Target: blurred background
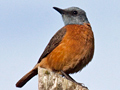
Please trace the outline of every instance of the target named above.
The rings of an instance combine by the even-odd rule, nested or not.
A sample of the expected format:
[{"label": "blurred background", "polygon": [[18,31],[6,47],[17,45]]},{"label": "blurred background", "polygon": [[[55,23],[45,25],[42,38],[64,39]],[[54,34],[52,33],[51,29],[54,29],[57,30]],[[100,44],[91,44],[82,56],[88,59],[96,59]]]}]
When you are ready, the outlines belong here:
[{"label": "blurred background", "polygon": [[67,8],[73,6],[79,7],[87,12],[87,16],[90,22],[94,33],[95,39],[95,52],[93,60],[80,72],[70,75],[77,81],[83,83],[90,89],[88,90],[120,90],[120,34],[120,0],[97,0],[99,1],[93,0],[58,0],[60,1],[54,0],[0,0],[0,90],[38,90],[38,78],[37,76],[30,80],[24,87],[20,89],[15,87],[16,82],[24,75],[30,70],[32,69],[37,62],[44,49],[53,35],[55,34],[55,32],[64,26],[64,24],[62,20],[61,15],[51,7],[56,6],[60,8]]}]

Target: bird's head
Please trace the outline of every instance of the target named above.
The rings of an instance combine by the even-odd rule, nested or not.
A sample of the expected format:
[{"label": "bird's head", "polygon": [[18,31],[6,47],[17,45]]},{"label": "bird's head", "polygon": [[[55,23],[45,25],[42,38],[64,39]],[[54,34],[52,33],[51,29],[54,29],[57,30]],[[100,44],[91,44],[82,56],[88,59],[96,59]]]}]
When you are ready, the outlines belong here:
[{"label": "bird's head", "polygon": [[61,14],[65,25],[72,24],[77,24],[81,25],[85,23],[89,23],[89,22],[86,15],[85,11],[77,7],[72,7],[65,9],[61,9],[57,7],[52,7],[59,12]]}]

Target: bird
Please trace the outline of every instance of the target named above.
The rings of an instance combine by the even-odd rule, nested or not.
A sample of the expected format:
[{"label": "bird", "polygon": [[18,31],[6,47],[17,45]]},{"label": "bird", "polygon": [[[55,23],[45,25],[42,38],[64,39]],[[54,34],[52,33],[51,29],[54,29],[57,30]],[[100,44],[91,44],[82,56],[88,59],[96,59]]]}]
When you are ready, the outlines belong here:
[{"label": "bird", "polygon": [[77,72],[82,70],[92,59],[94,54],[94,46],[95,48],[94,41],[94,35],[90,22],[89,22],[85,11],[78,7],[71,7],[63,9],[56,7],[52,7],[61,14],[64,24],[64,26],[55,33],[55,34],[50,40],[48,44],[44,50],[37,63],[33,68],[31,71],[30,71],[25,75],[16,83],[16,87],[18,87],[20,88],[26,84],[30,79],[38,74],[38,67],[45,68],[49,70],[60,74],[61,75],[65,76],[68,79],[74,82],[76,82],[69,74],[77,73]]}]

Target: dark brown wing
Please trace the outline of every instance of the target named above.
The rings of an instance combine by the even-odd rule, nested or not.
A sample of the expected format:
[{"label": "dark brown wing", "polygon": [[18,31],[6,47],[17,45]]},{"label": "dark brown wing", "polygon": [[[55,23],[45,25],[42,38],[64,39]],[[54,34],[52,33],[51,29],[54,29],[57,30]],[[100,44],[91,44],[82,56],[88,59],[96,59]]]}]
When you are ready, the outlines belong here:
[{"label": "dark brown wing", "polygon": [[[66,30],[64,27],[58,31],[51,39],[44,51],[39,60],[38,63],[42,61],[41,60],[49,54],[52,50],[58,46],[64,36],[66,32]],[[30,72],[23,76],[16,84],[17,87],[21,87],[27,83],[31,78],[37,74],[37,72],[36,68],[33,68]]]},{"label": "dark brown wing", "polygon": [[38,63],[42,61],[41,60],[49,54],[52,50],[58,46],[64,36],[66,32],[66,30],[63,26],[63,28],[56,32],[57,33],[53,36],[48,44],[45,49],[38,61]]}]

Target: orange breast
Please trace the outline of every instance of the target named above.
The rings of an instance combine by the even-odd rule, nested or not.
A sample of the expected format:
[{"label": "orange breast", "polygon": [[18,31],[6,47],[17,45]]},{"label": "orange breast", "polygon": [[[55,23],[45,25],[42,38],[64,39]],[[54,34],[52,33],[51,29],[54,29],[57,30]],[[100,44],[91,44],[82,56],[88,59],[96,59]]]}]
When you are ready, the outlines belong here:
[{"label": "orange breast", "polygon": [[93,56],[94,48],[94,40],[93,33],[91,29],[90,25],[86,24],[87,25],[69,25],[65,26],[66,30],[67,30],[66,33],[61,42],[46,58],[46,59],[48,66],[46,67],[54,71],[58,71],[62,70],[67,73],[72,73],[76,72],[80,70],[87,64],[88,64],[89,60],[90,62]]}]

